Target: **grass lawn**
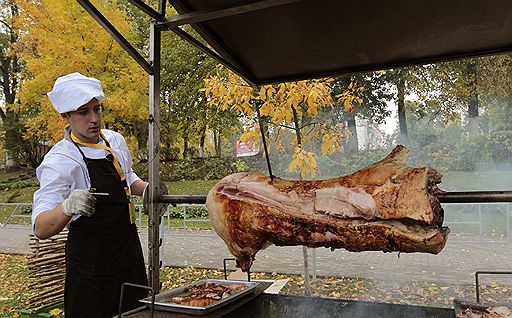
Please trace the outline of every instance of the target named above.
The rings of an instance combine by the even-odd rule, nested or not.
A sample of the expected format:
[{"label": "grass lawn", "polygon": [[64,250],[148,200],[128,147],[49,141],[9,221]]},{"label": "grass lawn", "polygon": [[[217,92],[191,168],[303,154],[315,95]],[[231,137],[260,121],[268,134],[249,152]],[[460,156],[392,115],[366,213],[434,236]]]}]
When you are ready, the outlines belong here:
[{"label": "grass lawn", "polygon": [[450,171],[443,173],[443,181],[440,186],[443,190],[452,191],[482,191],[512,190],[512,171],[508,170],[499,171],[495,169],[494,171],[472,172],[454,171]]},{"label": "grass lawn", "polygon": [[165,182],[168,189],[168,193],[171,195],[206,195],[209,191],[219,180],[182,180],[184,181]]}]

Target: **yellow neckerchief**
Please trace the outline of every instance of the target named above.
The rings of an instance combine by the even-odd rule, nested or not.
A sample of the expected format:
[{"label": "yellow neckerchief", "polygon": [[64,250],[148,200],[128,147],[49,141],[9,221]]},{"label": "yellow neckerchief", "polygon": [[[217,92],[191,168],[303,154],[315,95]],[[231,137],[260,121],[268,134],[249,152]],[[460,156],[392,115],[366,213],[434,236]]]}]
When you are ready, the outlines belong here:
[{"label": "yellow neckerchief", "polygon": [[[125,184],[126,185],[124,188],[125,192],[128,198],[130,196],[130,192],[128,187],[127,184],[125,176],[119,163],[119,161],[117,157],[112,148],[109,147],[105,145],[88,143],[80,141],[72,131],[70,135],[72,140],[77,144],[92,148],[98,148],[103,149],[109,152],[113,157],[113,163],[116,170],[121,179],[121,182]],[[108,141],[104,135],[100,130],[100,135],[102,139],[108,143]]]}]

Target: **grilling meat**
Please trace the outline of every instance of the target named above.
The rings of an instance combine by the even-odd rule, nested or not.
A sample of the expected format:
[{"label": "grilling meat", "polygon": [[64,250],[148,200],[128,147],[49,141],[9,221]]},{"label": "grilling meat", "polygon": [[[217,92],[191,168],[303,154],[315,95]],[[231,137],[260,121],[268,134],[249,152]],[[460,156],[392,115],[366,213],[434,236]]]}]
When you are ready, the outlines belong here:
[{"label": "grilling meat", "polygon": [[192,286],[188,289],[184,295],[180,296],[176,296],[171,298],[166,301],[172,303],[189,306],[201,307],[205,307],[239,292],[246,288],[243,284],[234,284],[226,286],[218,284],[208,282],[203,284]]},{"label": "grilling meat", "polygon": [[442,176],[431,168],[410,168],[405,163],[407,148],[398,145],[386,158],[351,175],[322,181],[294,181],[268,177],[257,173],[239,173],[227,176],[211,189],[206,202],[212,224],[216,232],[226,243],[230,251],[237,258],[237,266],[245,271],[250,268],[257,252],[272,244],[279,246],[304,245],[310,247],[344,248],[350,251],[380,250],[386,252],[421,252],[438,254],[445,245],[449,229],[442,226],[443,210],[435,195]]}]

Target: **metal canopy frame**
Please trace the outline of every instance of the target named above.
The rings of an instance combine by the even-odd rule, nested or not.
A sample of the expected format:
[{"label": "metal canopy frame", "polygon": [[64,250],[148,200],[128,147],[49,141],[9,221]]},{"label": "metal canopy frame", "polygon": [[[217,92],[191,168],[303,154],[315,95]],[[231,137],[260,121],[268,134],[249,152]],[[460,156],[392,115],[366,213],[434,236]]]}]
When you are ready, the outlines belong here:
[{"label": "metal canopy frame", "polygon": [[[345,73],[375,70],[512,51],[512,2],[508,0],[492,0],[486,3],[479,0],[422,0],[411,2],[407,0],[395,0],[382,3],[374,0],[353,0],[349,1],[329,0],[168,0],[178,12],[178,16],[166,18],[167,0],[157,0],[158,10],[154,9],[141,0],[126,0],[152,18],[150,29],[150,54],[148,62],[95,7],[89,0],[76,0],[149,75],[149,161],[148,165],[149,197],[148,245],[149,249],[149,271],[150,285],[157,294],[160,290],[159,270],[161,266],[159,249],[162,243],[159,231],[162,207],[167,203],[182,203],[192,199],[166,195],[160,186],[159,168],[160,78],[161,31],[171,30],[203,52],[241,76],[250,84],[254,86],[271,83],[327,76]],[[418,28],[423,32],[415,43],[389,43],[393,50],[384,60],[364,55],[353,57],[354,53],[339,51],[339,60],[331,61],[329,56],[322,60],[323,53],[340,47],[330,48],[332,39],[325,39],[310,32],[311,26],[321,26],[323,14],[330,14],[327,22],[340,23],[333,18],[329,5],[344,10],[338,14],[346,14],[339,19],[351,19],[353,15],[362,20],[357,27],[365,27],[365,23],[371,25],[376,21],[394,23],[385,19],[399,11],[404,15],[410,14],[412,6],[428,10],[432,16],[426,29]],[[269,74],[257,74],[259,66],[245,56],[252,54],[252,58],[257,58],[259,63],[273,59],[273,51],[265,51],[264,44],[285,41],[282,34],[273,34],[264,29],[251,35],[263,38],[239,39],[245,35],[238,33],[237,26],[243,27],[250,23],[259,23],[281,23],[285,29],[290,22],[299,29],[290,28],[294,42],[284,42],[285,47],[277,47],[282,58],[273,64],[261,66]],[[461,202],[469,199],[469,202],[489,201],[496,202],[511,201],[512,191],[501,192],[455,193],[439,197],[442,202]],[[436,42],[428,41],[430,37],[441,37],[448,49],[454,46],[453,50],[433,51],[423,55],[411,50]],[[373,40],[380,40],[372,31],[386,35],[396,32],[385,23],[380,25],[384,30],[367,28],[369,39],[363,38],[370,50]],[[471,37],[471,30],[475,35],[475,42],[491,37],[482,47],[472,43],[456,47],[459,34]],[[311,53],[315,58],[309,64],[299,59],[297,64],[287,64],[287,59],[299,55],[308,58]],[[257,43],[258,52],[243,51],[245,44],[259,39],[269,41]],[[437,16],[435,11],[447,10],[456,15],[462,12],[462,16],[453,22],[450,15]],[[204,43],[183,30],[185,24],[191,25],[201,37]],[[375,52],[389,50],[386,41],[377,45]],[[450,37],[442,37],[443,26],[456,33]],[[308,21],[309,13],[307,9],[311,9],[318,20]],[[193,202],[204,202],[204,197],[193,197]],[[397,33],[409,27],[397,25]],[[311,23],[307,31],[301,23]],[[279,62],[290,69],[278,68]],[[313,50],[296,51],[313,46]],[[292,20],[305,15],[306,19]],[[415,17],[406,16],[413,23]],[[415,35],[413,31],[404,36]],[[283,21],[275,21],[283,16]],[[196,9],[207,5],[211,7]],[[391,39],[401,41],[396,37]]]}]

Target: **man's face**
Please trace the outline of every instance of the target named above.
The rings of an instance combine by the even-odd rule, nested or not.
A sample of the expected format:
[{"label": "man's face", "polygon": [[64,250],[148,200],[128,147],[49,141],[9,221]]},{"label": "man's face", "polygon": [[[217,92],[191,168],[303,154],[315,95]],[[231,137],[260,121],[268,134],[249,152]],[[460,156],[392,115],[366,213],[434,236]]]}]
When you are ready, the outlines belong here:
[{"label": "man's face", "polygon": [[92,143],[98,143],[100,132],[102,125],[102,107],[96,99],[92,99],[92,100],[74,111],[63,114],[61,115],[69,124],[73,133],[83,142]]}]

